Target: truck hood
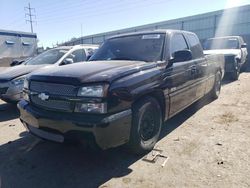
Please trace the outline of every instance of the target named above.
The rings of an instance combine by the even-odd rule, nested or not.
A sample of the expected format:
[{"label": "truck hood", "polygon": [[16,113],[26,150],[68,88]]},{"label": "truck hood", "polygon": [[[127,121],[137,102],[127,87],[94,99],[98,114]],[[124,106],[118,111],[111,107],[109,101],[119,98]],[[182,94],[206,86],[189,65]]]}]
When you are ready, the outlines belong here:
[{"label": "truck hood", "polygon": [[112,81],[125,76],[138,72],[142,70],[149,69],[157,66],[156,63],[148,63],[141,61],[115,61],[95,61],[85,62],[68,65],[62,66],[55,69],[51,68],[45,69],[41,69],[30,75],[29,79],[32,80],[60,83],[67,84],[80,85],[84,83],[103,82],[107,82],[111,83]]},{"label": "truck hood", "polygon": [[47,66],[45,65],[17,65],[19,66],[9,67],[0,72],[0,80],[10,81],[11,80],[16,78],[30,73],[41,68]]},{"label": "truck hood", "polygon": [[204,50],[204,53],[205,55],[216,54],[231,55],[240,56],[241,52],[241,50],[237,49],[220,49],[216,50]]}]

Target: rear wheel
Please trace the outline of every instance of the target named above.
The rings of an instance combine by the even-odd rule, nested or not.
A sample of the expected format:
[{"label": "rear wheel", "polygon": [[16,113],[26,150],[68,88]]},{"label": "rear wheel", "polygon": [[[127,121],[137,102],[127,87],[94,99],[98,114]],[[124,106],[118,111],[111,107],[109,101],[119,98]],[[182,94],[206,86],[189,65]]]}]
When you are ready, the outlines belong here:
[{"label": "rear wheel", "polygon": [[211,98],[213,99],[217,99],[219,97],[221,89],[221,73],[219,72],[217,72],[215,76],[215,80],[213,88],[211,92]]},{"label": "rear wheel", "polygon": [[151,97],[145,97],[134,105],[132,111],[133,109],[132,128],[131,126],[130,140],[128,144],[128,147],[130,151],[136,154],[142,154],[151,151],[154,147],[156,143],[157,142],[161,131],[162,123],[162,113],[161,108],[157,100]]}]

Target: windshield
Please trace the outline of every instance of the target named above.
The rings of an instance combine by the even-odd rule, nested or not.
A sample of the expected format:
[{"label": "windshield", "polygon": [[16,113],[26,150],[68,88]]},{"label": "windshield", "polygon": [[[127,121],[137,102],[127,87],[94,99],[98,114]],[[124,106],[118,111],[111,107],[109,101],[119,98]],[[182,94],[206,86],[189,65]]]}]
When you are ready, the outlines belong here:
[{"label": "windshield", "polygon": [[239,47],[239,43],[237,39],[235,38],[225,38],[223,39],[211,39],[207,40],[204,44],[204,50],[223,49],[238,49]]},{"label": "windshield", "polygon": [[47,51],[31,59],[24,64],[29,65],[36,65],[49,64],[53,64],[57,62],[63,55],[67,53],[67,50],[59,49],[53,49],[48,51]]},{"label": "windshield", "polygon": [[113,38],[106,41],[100,48],[90,59],[90,61],[113,60],[130,60],[150,62],[154,62],[162,60],[162,55],[164,43],[165,35],[163,34],[146,34],[144,35],[137,35],[121,37]]}]

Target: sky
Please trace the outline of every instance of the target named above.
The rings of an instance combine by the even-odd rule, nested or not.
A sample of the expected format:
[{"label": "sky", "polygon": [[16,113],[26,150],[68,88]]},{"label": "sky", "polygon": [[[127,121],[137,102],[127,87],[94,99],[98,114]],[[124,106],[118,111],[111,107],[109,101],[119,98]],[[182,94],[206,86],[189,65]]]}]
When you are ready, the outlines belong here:
[{"label": "sky", "polygon": [[28,17],[25,18],[25,13],[28,13],[27,9],[23,8],[28,6],[28,2],[34,10],[32,9],[33,18],[36,22],[34,24],[34,31],[37,35],[39,40],[38,46],[51,47],[57,43],[65,42],[74,37],[78,37],[110,31],[132,27],[162,21],[194,15],[236,6],[250,4],[250,0],[181,0],[0,0],[0,29],[9,30],[13,30],[30,32],[30,24],[25,21]]}]

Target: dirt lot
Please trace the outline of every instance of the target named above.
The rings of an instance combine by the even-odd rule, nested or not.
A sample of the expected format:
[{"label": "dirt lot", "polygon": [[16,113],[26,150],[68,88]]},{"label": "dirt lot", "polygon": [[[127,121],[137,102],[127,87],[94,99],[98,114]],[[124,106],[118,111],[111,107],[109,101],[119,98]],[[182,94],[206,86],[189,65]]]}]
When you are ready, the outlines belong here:
[{"label": "dirt lot", "polygon": [[160,158],[154,163],[145,162],[142,158],[129,155],[120,148],[99,153],[91,152],[87,149],[81,146],[72,144],[64,145],[51,143],[39,140],[25,132],[18,119],[18,112],[15,106],[7,105],[0,101],[0,171],[2,188],[18,187],[103,187],[180,187],[250,187],[250,90],[250,73],[242,73],[239,81],[228,83],[224,83],[221,95],[219,99],[215,101],[201,101],[197,110],[197,105],[192,106],[183,112],[166,122],[161,139],[156,147],[162,150],[164,155],[169,157],[164,167],[162,167],[163,159]]}]

